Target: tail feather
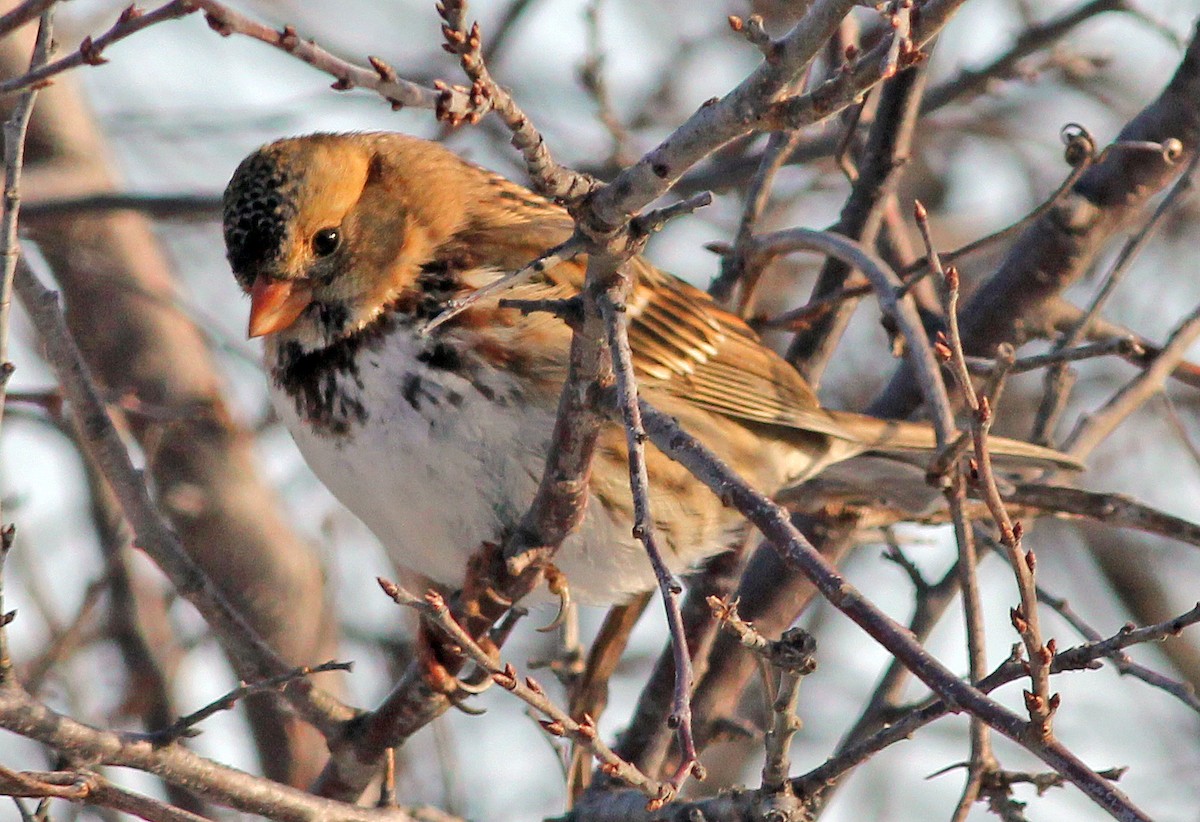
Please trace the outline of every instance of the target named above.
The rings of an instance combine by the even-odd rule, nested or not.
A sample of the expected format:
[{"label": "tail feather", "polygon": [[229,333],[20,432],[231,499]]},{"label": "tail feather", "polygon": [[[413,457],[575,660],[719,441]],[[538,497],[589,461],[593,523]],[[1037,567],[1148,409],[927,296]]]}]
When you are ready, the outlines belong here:
[{"label": "tail feather", "polygon": [[[834,420],[844,428],[855,433],[855,440],[866,445],[862,453],[890,456],[901,456],[906,453],[920,452],[927,453],[936,450],[936,436],[931,425],[917,422],[885,420],[847,412],[829,411]],[[1083,470],[1083,464],[1073,457],[1057,450],[1014,439],[999,437],[988,437],[988,450],[993,457],[997,457],[1002,464],[1023,467],[1058,468],[1072,470]]]}]

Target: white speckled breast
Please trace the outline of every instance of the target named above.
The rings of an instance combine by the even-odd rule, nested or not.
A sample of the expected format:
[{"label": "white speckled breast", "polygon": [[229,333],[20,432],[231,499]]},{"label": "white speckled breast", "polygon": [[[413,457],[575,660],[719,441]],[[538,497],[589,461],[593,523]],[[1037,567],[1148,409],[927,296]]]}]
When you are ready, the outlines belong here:
[{"label": "white speckled breast", "polygon": [[[354,352],[354,367],[336,376],[336,389],[348,404],[363,409],[361,419],[351,418],[340,434],[302,421],[295,398],[274,381],[271,398],[311,468],[336,497],[372,530],[395,561],[450,587],[461,586],[468,557],[485,542],[500,542],[528,508],[540,479],[554,421],[553,411],[526,403],[513,376],[499,369],[471,370],[472,379],[421,360],[430,343],[403,326]],[[567,575],[574,597],[582,602],[609,603],[654,586],[653,572],[640,544],[632,538],[630,523],[592,495],[582,527],[565,541],[554,562]],[[725,533],[688,548],[687,557],[671,553],[667,560],[677,569],[724,546]]]}]

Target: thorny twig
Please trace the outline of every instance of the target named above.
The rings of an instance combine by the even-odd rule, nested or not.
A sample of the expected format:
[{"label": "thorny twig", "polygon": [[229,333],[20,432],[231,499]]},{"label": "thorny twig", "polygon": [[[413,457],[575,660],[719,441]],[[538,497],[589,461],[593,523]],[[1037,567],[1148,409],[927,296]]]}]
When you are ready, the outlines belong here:
[{"label": "thorny twig", "polygon": [[[594,190],[597,184],[590,176],[572,170],[555,162],[543,138],[509,93],[492,78],[483,57],[482,42],[478,22],[467,28],[466,20],[467,0],[443,0],[437,6],[444,23],[442,31],[446,41],[445,50],[459,57],[462,68],[473,84],[468,92],[470,105],[465,112],[454,111],[448,105],[454,98],[447,96],[445,105],[439,104],[437,111],[439,119],[454,125],[464,122],[474,123],[489,111],[495,110],[512,133],[512,144],[522,153],[532,180],[542,194],[570,205],[575,203]],[[454,90],[444,83],[438,83],[438,90],[449,96]]]},{"label": "thorny twig", "polygon": [[101,53],[108,46],[155,24],[189,15],[196,10],[197,4],[188,0],[175,0],[145,14],[132,5],[124,10],[110,29],[95,38],[87,35],[74,52],[53,62],[32,66],[30,71],[22,75],[0,82],[0,97],[31,89],[39,88],[56,75],[83,65],[100,65],[108,61]]},{"label": "thorny twig", "polygon": [[600,761],[605,773],[634,787],[653,798],[661,795],[666,786],[652,779],[615,755],[599,736],[594,721],[586,715],[577,721],[549,699],[542,687],[529,676],[522,681],[511,664],[502,664],[476,641],[454,618],[441,595],[431,590],[424,598],[417,597],[389,580],[378,578],[378,582],[383,591],[398,604],[415,609],[444,634],[480,669],[488,672],[497,684],[512,693],[547,718],[541,725],[552,736],[564,736],[585,747]]},{"label": "thorny twig", "polygon": [[993,728],[1022,745],[1064,775],[1090,799],[1121,818],[1147,820],[1147,816],[1134,805],[1129,798],[1090,769],[1057,740],[1029,738],[1026,720],[984,696],[982,691],[965,682],[930,655],[908,632],[865,598],[811,546],[790,521],[788,513],[747,484],[696,439],[682,430],[674,421],[642,402],[643,421],[654,444],[689,470],[708,487],[723,496],[761,531],[786,561],[803,572],[829,602],[845,614],[907,666],[932,689],[960,709],[980,717]]},{"label": "thorny twig", "polygon": [[[971,681],[978,683],[987,672],[985,628],[977,570],[978,557],[974,537],[966,512],[966,480],[959,459],[954,459],[948,467],[948,482],[944,491],[952,516],[958,553],[957,569],[959,576],[967,638],[968,659]],[[957,271],[952,267],[945,269],[931,237],[926,210],[919,200],[914,205],[914,215],[925,247],[929,270],[944,284],[944,310],[947,320],[948,340],[938,342],[935,348],[942,359],[948,360],[959,387],[973,412],[978,412],[979,402],[968,372],[957,322],[959,287]],[[957,822],[965,817],[978,797],[985,777],[997,768],[988,728],[976,717],[972,717],[970,758],[967,765],[968,777],[953,818]]]},{"label": "thorny twig", "polygon": [[710,596],[707,602],[721,625],[738,637],[741,644],[760,656],[777,674],[777,682],[773,682],[772,724],[765,737],[766,756],[762,772],[762,791],[769,793],[778,793],[786,790],[790,767],[790,750],[792,739],[802,724],[797,713],[799,690],[802,679],[816,669],[816,641],[809,633],[798,627],[787,629],[778,641],[768,640],[738,615],[736,601]]}]

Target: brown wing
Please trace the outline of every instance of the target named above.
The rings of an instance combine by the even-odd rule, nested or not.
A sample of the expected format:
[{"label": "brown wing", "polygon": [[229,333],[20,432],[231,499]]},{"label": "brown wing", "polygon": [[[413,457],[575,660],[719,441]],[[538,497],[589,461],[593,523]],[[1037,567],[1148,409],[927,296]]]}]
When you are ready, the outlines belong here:
[{"label": "brown wing", "polygon": [[738,318],[718,308],[707,294],[649,264],[640,257],[631,262],[637,273],[637,283],[629,302],[631,346],[639,376],[645,386],[685,398],[712,411],[747,421],[812,431],[853,439],[833,417],[821,408],[813,390],[794,368],[762,343],[754,332]]},{"label": "brown wing", "polygon": [[[651,397],[656,391],[671,394],[710,411],[741,420],[829,434],[847,439],[855,439],[831,414],[820,408],[815,394],[795,369],[760,342],[756,334],[739,319],[716,307],[708,295],[637,257],[631,261],[637,282],[628,303],[629,337],[635,368],[642,389]],[[580,290],[585,264],[578,260],[553,268],[540,279],[515,288],[510,296],[529,299],[559,297]]]},{"label": "brown wing", "polygon": [[[814,392],[797,371],[771,350],[740,319],[718,308],[707,294],[637,257],[630,261],[636,283],[628,305],[629,337],[638,378],[647,393],[666,392],[713,412],[741,420],[818,432],[854,440],[832,415],[820,408]],[[490,248],[487,259],[518,267],[571,235],[571,218],[559,207],[500,176],[482,170],[480,180],[487,193],[471,233],[473,242],[503,246],[504,254]],[[585,261],[580,259],[559,266],[512,290],[507,296],[526,299],[562,297],[582,288]]]}]

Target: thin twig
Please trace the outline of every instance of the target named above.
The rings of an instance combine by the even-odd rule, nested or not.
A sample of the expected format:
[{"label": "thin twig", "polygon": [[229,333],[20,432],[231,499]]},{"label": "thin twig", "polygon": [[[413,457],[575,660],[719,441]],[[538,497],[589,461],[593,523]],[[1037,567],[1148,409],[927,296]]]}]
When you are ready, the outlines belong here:
[{"label": "thin twig", "polygon": [[1191,457],[1194,464],[1200,467],[1200,451],[1190,434],[1169,394],[1164,390],[1159,395],[1160,401],[1166,412],[1167,420],[1179,440],[1183,445]]},{"label": "thin twig", "polygon": [[1034,732],[1048,739],[1052,733],[1052,717],[1059,704],[1059,695],[1050,693],[1049,666],[1053,652],[1053,641],[1043,643],[1038,614],[1035,575],[1036,559],[1032,550],[1024,551],[1021,544],[1023,529],[1021,524],[1012,521],[1003,502],[993,470],[987,439],[993,417],[987,396],[981,397],[978,410],[973,416],[973,434],[980,487],[985,501],[1000,532],[1000,540],[1007,551],[1010,563],[1014,570],[1021,602],[1011,613],[1011,621],[1024,643],[1028,654],[1032,691],[1025,692],[1025,700]]},{"label": "thin twig", "polygon": [[1159,641],[1179,635],[1185,627],[1200,623],[1200,602],[1189,611],[1157,624],[1138,628],[1130,625],[1125,625],[1115,634],[1106,639],[1096,639],[1083,646],[1066,650],[1055,656],[1055,670],[1067,670],[1081,667],[1098,656],[1110,656],[1122,649],[1152,641]]},{"label": "thin twig", "polygon": [[[867,248],[874,248],[881,233],[888,204],[892,202],[911,149],[927,75],[924,66],[914,65],[884,83],[879,93],[879,104],[860,156],[856,158],[857,173],[850,193],[831,232],[852,238]],[[858,301],[851,299],[837,304],[808,327],[799,330],[787,349],[787,356],[816,389],[853,314]],[[831,257],[823,263],[811,296],[820,298],[840,290],[854,269],[839,258]],[[891,37],[896,44],[906,38],[907,22]],[[905,62],[912,58],[906,50]],[[908,21],[908,13],[899,15]]]},{"label": "thin twig", "polygon": [[533,4],[532,0],[513,0],[505,10],[501,18],[497,23],[493,34],[484,50],[483,59],[489,64],[493,63],[497,55],[502,52],[511,34],[516,28],[521,17]]},{"label": "thin twig", "polygon": [[4,570],[15,539],[15,525],[11,525],[0,527],[0,687],[11,687],[17,684],[14,674],[13,662],[10,653],[7,627],[15,617],[16,611],[5,611],[4,586],[5,581]]},{"label": "thin twig", "polygon": [[25,687],[34,693],[40,691],[47,676],[55,666],[64,660],[85,641],[85,628],[90,624],[94,624],[94,610],[108,587],[106,579],[97,579],[88,584],[84,592],[83,599],[70,624],[55,632],[46,645],[44,651],[24,666],[21,679]]},{"label": "thin twig", "polygon": [[[180,593],[199,610],[241,666],[243,675],[265,678],[286,673],[293,670],[255,631],[221,594],[217,588],[188,555],[151,500],[148,491],[110,417],[86,365],[68,329],[59,306],[58,295],[42,285],[29,266],[39,258],[28,253],[20,259],[14,286],[43,342],[45,353],[80,421],[81,442],[109,482],[136,534],[136,545],[152,557]],[[335,735],[356,712],[304,678],[291,683],[283,692],[302,716],[326,735]]]},{"label": "thin twig", "polygon": [[983,718],[990,726],[1024,747],[1063,774],[1089,798],[1122,820],[1149,820],[1121,791],[1098,775],[1055,739],[1035,739],[1026,733],[1027,721],[985,696],[981,690],[965,682],[930,655],[909,633],[863,596],[813,548],[791,522],[788,513],[746,483],[701,443],[681,429],[673,420],[643,402],[641,410],[646,428],[654,445],[692,472],[701,482],[725,499],[752,522],[788,563],[804,573],[830,603],[847,616],[912,670],[924,683],[959,709]]},{"label": "thin twig", "polygon": [[[1065,154],[1072,169],[1055,191],[1035,208],[1012,223],[989,234],[971,241],[941,255],[943,264],[948,265],[983,248],[1015,235],[1053,208],[1068,193],[1083,174],[1104,156],[1095,157],[1095,143],[1089,132],[1075,124],[1069,124],[1059,132],[1065,146]],[[906,280],[918,271],[929,267],[929,258],[922,258],[915,261],[900,273]]]},{"label": "thin twig", "polygon": [[191,4],[203,9],[208,26],[222,36],[237,34],[258,40],[283,51],[335,78],[332,88],[340,92],[362,87],[375,92],[394,108],[411,107],[439,111],[450,115],[470,110],[471,104],[468,94],[463,90],[446,86],[430,89],[398,77],[393,69],[378,58],[369,58],[370,68],[354,64],[335,56],[311,40],[301,38],[291,25],[278,30],[257,22],[215,0],[186,0]]},{"label": "thin twig", "polygon": [[[1115,337],[1105,341],[1081,345],[1059,351],[1025,357],[1013,361],[1005,369],[1009,375],[1020,374],[1065,362],[1072,362],[1112,355],[1127,358],[1142,356],[1145,350],[1136,339],[1129,337]],[[993,375],[997,369],[997,360],[978,357],[966,357],[966,365],[971,374],[985,377]]]},{"label": "thin twig", "polygon": [[1006,502],[1039,509],[1043,512],[1065,518],[1074,517],[1085,517],[1112,527],[1128,528],[1180,541],[1195,546],[1200,546],[1200,524],[1167,513],[1122,494],[1095,492],[1071,487],[1031,483],[1019,483],[1002,493]]},{"label": "thin twig", "polygon": [[764,793],[775,794],[785,791],[790,770],[790,749],[792,740],[802,724],[797,714],[799,689],[802,679],[816,669],[816,642],[813,636],[799,627],[790,628],[776,641],[769,640],[738,616],[736,601],[710,596],[707,601],[715,616],[724,628],[737,636],[741,644],[759,656],[778,676],[773,684],[772,724],[765,737],[766,756],[762,772],[761,788]]},{"label": "thin twig", "polygon": [[[1139,252],[1144,249],[1165,217],[1183,198],[1183,194],[1191,189],[1193,175],[1200,162],[1200,153],[1196,153],[1186,169],[1171,187],[1141,228],[1125,242],[1086,310],[1069,331],[1063,334],[1051,349],[1050,354],[1057,354],[1085,340],[1089,327],[1099,315]],[[1046,442],[1056,427],[1066,406],[1070,391],[1066,364],[1059,363],[1045,375],[1043,399],[1036,418],[1032,439],[1036,442]]]},{"label": "thin twig", "polygon": [[[948,482],[944,492],[952,516],[958,553],[957,571],[963,600],[964,622],[967,634],[967,650],[971,681],[977,684],[987,673],[985,626],[977,569],[978,558],[975,542],[966,511],[966,481],[959,458],[948,466]],[[926,251],[929,269],[944,286],[944,312],[947,319],[948,340],[939,340],[936,351],[947,360],[961,392],[973,412],[978,410],[979,402],[967,368],[958,326],[959,277],[956,268],[944,268],[931,236],[926,208],[918,200],[914,204],[914,214]],[[997,768],[988,727],[977,717],[972,717],[970,729],[970,757],[967,764],[968,776],[952,819],[956,822],[964,819],[978,797],[986,775]]]},{"label": "thin twig", "polygon": [[893,30],[881,73],[885,79],[890,79],[901,69],[902,60],[909,59],[913,49],[911,38],[911,20],[914,4],[913,0],[892,0],[886,8],[887,25]]},{"label": "thin twig", "polygon": [[[912,736],[916,731],[951,712],[953,704],[936,699],[893,718],[875,733],[846,748],[810,772],[792,780],[793,789],[801,796],[811,796],[824,790],[826,786],[888,746]],[[1097,665],[1098,661],[1111,653],[1113,643],[1133,642],[1132,631],[1124,629],[1108,639],[1094,641],[1057,652],[1050,666],[1051,672],[1056,674],[1068,671],[1089,670]],[[977,685],[982,692],[989,693],[1006,684],[1027,676],[1023,660],[1015,653]],[[1141,641],[1154,641],[1176,634],[1183,626],[1200,622],[1200,612],[1193,609],[1185,614],[1147,628],[1138,635]]]},{"label": "thin twig", "polygon": [[189,811],[125,789],[112,784],[99,775],[90,771],[18,772],[0,766],[0,793],[8,796],[53,797],[131,814],[152,822],[207,822],[207,818]]},{"label": "thin twig", "polygon": [[128,767],[156,775],[176,785],[184,785],[209,801],[249,813],[291,820],[333,819],[356,822],[455,822],[450,816],[431,809],[420,810],[363,808],[314,796],[306,792],[204,758],[180,745],[155,746],[141,736],[101,729],[82,724],[39,703],[20,687],[0,687],[0,726],[96,767],[109,766]]},{"label": "thin twig", "polygon": [[157,745],[167,745],[185,736],[192,736],[196,734],[195,726],[219,712],[233,709],[241,700],[255,693],[277,690],[297,679],[331,671],[352,671],[353,663],[330,661],[319,665],[298,667],[289,672],[251,683],[243,683],[207,705],[177,720],[168,727],[147,733],[145,736]]},{"label": "thin twig", "polygon": [[1123,421],[1160,390],[1178,362],[1182,360],[1192,344],[1200,335],[1200,306],[1183,319],[1171,334],[1159,354],[1148,367],[1119,390],[1098,410],[1081,418],[1063,444],[1063,449],[1072,456],[1083,459]]},{"label": "thin twig", "polygon": [[760,236],[758,240],[760,253],[776,256],[804,250],[817,252],[839,259],[849,267],[858,269],[870,280],[885,313],[892,317],[908,342],[908,356],[916,365],[918,382],[926,401],[930,404],[939,450],[955,439],[954,415],[937,363],[916,310],[909,296],[901,297],[899,289],[902,284],[893,270],[878,256],[851,239],[832,233],[800,228],[794,228]]},{"label": "thin twig", "polygon": [[109,46],[153,25],[186,16],[196,11],[198,4],[192,0],[174,0],[150,12],[142,12],[131,4],[124,10],[110,29],[97,37],[86,36],[74,52],[51,63],[46,63],[33,67],[25,74],[0,82],[0,97],[44,86],[53,76],[83,65],[100,65],[108,61],[101,53]]},{"label": "thin twig", "polygon": [[602,0],[590,0],[584,11],[586,31],[586,57],[579,70],[579,76],[582,84],[595,102],[598,118],[609,134],[611,145],[608,164],[618,167],[624,166],[633,159],[629,156],[630,134],[615,111],[604,75],[604,55],[601,41],[600,12]]},{"label": "thin twig", "polygon": [[40,16],[60,0],[26,0],[13,9],[0,16],[0,38],[16,28]]},{"label": "thin twig", "polygon": [[1053,46],[1081,24],[1103,13],[1129,10],[1127,0],[1091,0],[1079,6],[1065,11],[1060,15],[1022,29],[1009,48],[981,68],[967,68],[930,90],[924,105],[923,114],[939,109],[956,100],[960,101],[969,95],[985,93],[995,81],[1013,77],[1021,60],[1034,52]]},{"label": "thin twig", "polygon": [[472,638],[469,632],[455,620],[441,595],[431,590],[424,598],[417,597],[389,580],[376,578],[381,588],[397,604],[415,609],[452,641],[481,669],[488,672],[496,683],[516,696],[547,718],[541,725],[552,736],[564,736],[587,748],[601,763],[605,773],[641,790],[646,796],[653,798],[661,795],[666,786],[652,779],[618,756],[600,739],[594,721],[586,715],[578,721],[550,700],[541,686],[529,676],[522,681],[511,664],[502,664]]},{"label": "thin twig", "polygon": [[[1077,631],[1089,641],[1089,646],[1104,653],[1121,675],[1133,677],[1176,698],[1192,711],[1200,713],[1200,700],[1191,684],[1173,679],[1134,661],[1121,650],[1135,641],[1122,639],[1135,630],[1132,625],[1123,626],[1120,632],[1106,640],[1073,609],[1065,598],[1056,597],[1039,586],[1038,594],[1039,600],[1055,611]],[[1135,635],[1152,640],[1161,640],[1178,633],[1183,628],[1200,620],[1195,609],[1187,613],[1137,631],[1146,632]],[[1075,665],[1075,657],[1068,655],[1063,658],[1063,665]]]},{"label": "thin twig", "polygon": [[[439,106],[438,118],[453,125],[463,122],[475,122],[489,111],[495,110],[513,134],[512,143],[522,154],[532,181],[540,193],[571,206],[593,191],[599,185],[593,178],[560,165],[553,159],[542,136],[508,92],[493,79],[484,59],[479,25],[475,23],[468,28],[466,22],[467,0],[443,0],[437,7],[444,22],[442,29],[446,42],[445,49],[458,56],[464,72],[472,82],[469,96],[471,107],[464,112],[453,112]],[[449,92],[449,87],[442,83],[437,88]]]},{"label": "thin twig", "polygon": [[[1043,738],[1051,737],[1051,718],[1058,702],[1057,696],[1049,693],[1048,651],[1042,641],[1038,616],[1033,553],[1021,551],[1021,527],[1013,524],[1004,505],[992,467],[988,438],[993,420],[991,409],[998,396],[976,391],[970,377],[958,324],[959,275],[954,266],[944,269],[931,239],[926,210],[918,201],[914,211],[926,248],[930,267],[945,283],[948,340],[942,344],[946,349],[943,353],[948,360],[970,409],[978,486],[1000,533],[1001,541],[1009,552],[1010,563],[1014,569],[1021,605],[1012,612],[1012,622],[1024,642],[1029,658],[1032,691],[1026,693],[1026,704],[1037,733]],[[999,391],[1013,358],[1010,350],[994,375],[995,392]],[[960,540],[974,545],[964,516],[956,519]],[[973,752],[971,764],[972,784],[982,775]],[[973,665],[973,678],[976,682],[983,673],[982,668]],[[970,596],[969,580],[963,595]],[[965,814],[964,804],[959,804],[960,815]],[[994,769],[993,762],[985,768]]]},{"label": "thin twig", "polygon": [[[17,233],[20,208],[20,190],[23,167],[26,136],[37,93],[34,87],[20,96],[3,128],[4,158],[4,182],[2,212],[0,216],[0,341],[0,422],[3,416],[7,386],[14,369],[8,357],[9,347],[11,306],[14,280],[20,253]],[[48,62],[53,44],[53,9],[51,5],[42,15],[30,64],[32,71],[37,71]],[[0,525],[4,519],[0,512]]]},{"label": "thin twig", "polygon": [[[855,3],[851,0],[819,0],[809,5],[803,20],[775,44],[776,60],[762,62],[750,76],[722,98],[706,103],[667,139],[590,198],[591,219],[598,230],[620,226],[628,218],[668,190],[684,172],[718,148],[752,131],[788,131],[803,127],[838,112],[882,80],[882,69],[888,45],[885,41],[865,55],[854,69],[818,86],[810,93],[778,100],[817,55]],[[912,35],[913,43],[924,44],[940,30],[961,4],[961,0],[940,0],[924,5]]]},{"label": "thin twig", "polygon": [[[635,596],[627,603],[611,606],[593,641],[588,653],[582,674],[572,682],[568,690],[570,714],[576,718],[586,713],[599,722],[608,703],[609,682],[620,663],[631,634],[652,598],[652,592],[644,592]],[[591,782],[591,758],[584,747],[575,746],[571,752],[567,773],[567,791],[569,802],[574,803]],[[619,745],[613,749],[619,752]]]},{"label": "thin twig", "polygon": [[[632,713],[614,748],[621,754],[647,772],[659,773],[670,754],[671,733],[665,720],[672,708],[675,682],[674,645],[669,639],[667,645],[661,650],[650,674],[642,688]],[[715,662],[719,664],[727,660],[712,657],[720,631],[706,600],[709,595],[724,597],[732,593],[740,578],[746,552],[744,539],[738,550],[716,555],[705,562],[703,572],[691,578],[682,608],[687,641],[697,683],[703,682],[708,669]],[[697,711],[697,690],[693,690],[692,702],[694,730]]]},{"label": "thin twig", "polygon": [[627,334],[627,318],[623,296],[614,289],[604,295],[600,302],[600,310],[605,323],[616,383],[617,401],[622,413],[627,445],[630,482],[634,508],[633,534],[642,543],[653,568],[663,600],[674,652],[675,684],[672,711],[668,721],[677,731],[681,761],[668,783],[671,792],[656,799],[663,804],[671,800],[690,775],[703,779],[704,771],[699,764],[692,730],[690,701],[693,684],[690,656],[680,608],[681,586],[667,567],[657,538],[649,502],[650,489],[645,454],[646,435],[641,421],[632,355]]},{"label": "thin twig", "polygon": [[728,304],[736,289],[737,293],[736,313],[742,316],[753,303],[754,286],[764,266],[751,263],[754,230],[769,200],[774,178],[803,135],[801,131],[772,133],[761,156],[759,165],[744,194],[744,206],[733,245],[721,254],[721,272],[710,286],[709,293],[719,304]]},{"label": "thin twig", "polygon": [[564,262],[571,260],[583,253],[585,247],[581,238],[573,235],[570,239],[550,249],[522,267],[475,290],[462,298],[448,301],[442,310],[421,327],[420,332],[427,335],[444,323],[484,300],[494,298]]}]

